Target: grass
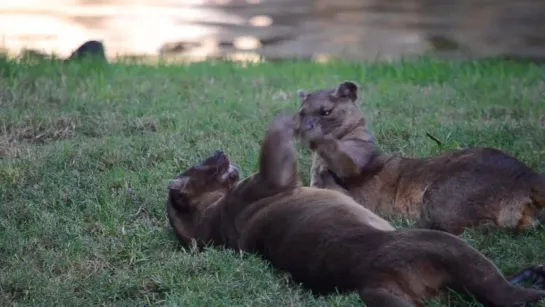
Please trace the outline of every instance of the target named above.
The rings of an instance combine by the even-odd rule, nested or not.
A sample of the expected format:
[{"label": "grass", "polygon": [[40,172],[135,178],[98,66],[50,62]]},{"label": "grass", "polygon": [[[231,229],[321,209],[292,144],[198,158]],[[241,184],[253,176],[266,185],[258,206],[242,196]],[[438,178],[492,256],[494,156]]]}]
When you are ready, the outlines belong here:
[{"label": "grass", "polygon": [[[414,156],[426,156],[462,146],[492,146],[509,152],[538,170],[545,171],[545,74],[542,68],[528,64],[500,61],[454,62],[423,59],[389,64],[281,62],[244,65],[217,61],[184,65],[152,66],[119,63],[99,68],[83,64],[60,65],[46,62],[34,65],[2,59],[0,65],[0,306],[361,306],[356,294],[314,297],[289,282],[288,278],[255,257],[212,248],[200,254],[182,248],[174,237],[165,215],[166,184],[174,175],[217,149],[225,150],[246,176],[256,170],[259,144],[267,125],[278,111],[297,109],[296,90],[334,86],[342,80],[354,80],[361,84],[364,95],[361,105],[381,146],[386,152]],[[485,236],[476,231],[467,231],[463,238],[489,257],[507,274],[527,265],[545,262],[545,230],[540,228],[519,236],[497,233]],[[430,301],[429,306],[481,306],[469,298],[451,292],[441,304],[438,300]],[[309,152],[300,148],[301,177],[307,184],[310,165]],[[441,149],[425,135],[426,131],[442,140],[445,146]]]}]

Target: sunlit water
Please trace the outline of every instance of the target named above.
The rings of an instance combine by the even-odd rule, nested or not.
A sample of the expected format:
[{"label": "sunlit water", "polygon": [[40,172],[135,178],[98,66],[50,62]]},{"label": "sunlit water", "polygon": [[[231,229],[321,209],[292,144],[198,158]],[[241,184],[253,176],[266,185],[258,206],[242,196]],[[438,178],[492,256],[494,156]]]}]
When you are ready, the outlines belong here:
[{"label": "sunlit water", "polygon": [[65,57],[84,41],[94,39],[104,42],[109,59],[121,54],[151,55],[174,55],[199,59],[228,55],[238,58],[251,58],[259,55],[268,58],[312,58],[323,60],[333,57],[347,57],[357,59],[393,59],[402,55],[429,54],[452,57],[478,57],[503,55],[540,58],[545,58],[545,0],[448,0],[203,0],[0,0],[0,45],[14,55],[25,49],[32,49]]}]

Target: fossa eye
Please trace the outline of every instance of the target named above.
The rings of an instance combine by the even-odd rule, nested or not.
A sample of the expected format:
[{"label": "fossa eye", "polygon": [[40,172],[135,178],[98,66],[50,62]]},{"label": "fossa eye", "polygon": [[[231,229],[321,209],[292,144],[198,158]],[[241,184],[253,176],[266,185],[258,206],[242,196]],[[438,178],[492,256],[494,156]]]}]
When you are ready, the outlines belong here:
[{"label": "fossa eye", "polygon": [[326,116],[330,115],[332,110],[321,110],[320,113],[321,116]]}]

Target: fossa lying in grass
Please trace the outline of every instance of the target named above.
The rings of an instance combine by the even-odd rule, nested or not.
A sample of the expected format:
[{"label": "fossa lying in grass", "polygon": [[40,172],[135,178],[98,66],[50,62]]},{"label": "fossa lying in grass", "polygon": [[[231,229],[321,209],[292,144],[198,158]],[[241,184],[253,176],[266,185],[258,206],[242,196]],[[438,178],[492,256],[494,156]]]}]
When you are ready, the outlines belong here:
[{"label": "fossa lying in grass", "polygon": [[[337,289],[341,291],[357,291],[364,302],[371,307],[423,306],[424,299],[434,296],[447,286],[459,289],[465,288],[480,300],[494,306],[514,306],[520,303],[537,301],[545,297],[545,291],[523,288],[512,285],[487,258],[454,235],[439,231],[424,229],[395,229],[388,222],[357,203],[350,197],[336,191],[301,186],[298,176],[296,156],[293,144],[295,122],[293,116],[277,116],[269,127],[261,147],[258,173],[240,181],[237,168],[232,165],[224,152],[220,151],[188,169],[171,181],[168,187],[167,213],[172,227],[180,240],[185,244],[195,243],[200,247],[208,244],[256,254],[271,262],[275,268],[289,272],[295,282],[299,282],[317,294],[327,294]],[[517,282],[528,277],[535,278],[535,285],[544,288],[545,271],[541,265],[521,270],[510,282]]]}]

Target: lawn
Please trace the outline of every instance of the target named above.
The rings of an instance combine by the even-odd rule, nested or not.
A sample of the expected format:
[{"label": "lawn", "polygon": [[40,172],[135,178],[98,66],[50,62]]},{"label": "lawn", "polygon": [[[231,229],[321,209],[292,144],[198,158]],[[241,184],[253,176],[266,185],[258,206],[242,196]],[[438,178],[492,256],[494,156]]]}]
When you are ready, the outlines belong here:
[{"label": "lawn", "polygon": [[[189,64],[151,66],[123,63],[97,68],[84,64],[59,65],[54,63],[24,64],[1,59],[0,68],[0,305],[31,306],[361,306],[357,294],[313,297],[256,257],[213,248],[199,254],[181,247],[168,224],[165,212],[166,186],[170,178],[218,148],[226,151],[245,177],[256,170],[259,146],[267,125],[278,111],[298,109],[296,90],[335,86],[341,80],[356,80],[363,89],[362,110],[367,116],[381,148],[386,152],[411,156],[426,156],[464,146],[490,146],[502,149],[541,171],[545,170],[545,70],[535,65],[494,60],[464,63],[424,59],[394,63],[370,64],[335,62],[324,64],[292,61],[244,65],[219,61]],[[463,236],[469,243],[487,255],[508,275],[527,265],[545,262],[545,228],[541,228],[518,236],[501,233],[486,235],[467,230]],[[481,306],[467,298],[451,292],[442,302],[430,301],[429,306]],[[300,169],[304,184],[308,184],[310,157],[308,150],[299,147]],[[426,133],[442,140],[440,148]]]}]

